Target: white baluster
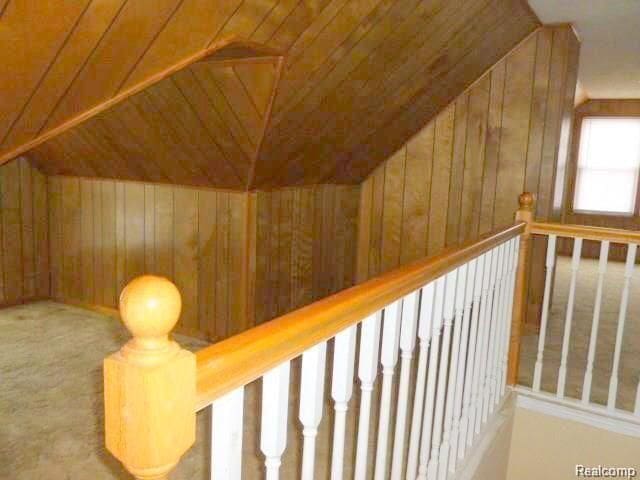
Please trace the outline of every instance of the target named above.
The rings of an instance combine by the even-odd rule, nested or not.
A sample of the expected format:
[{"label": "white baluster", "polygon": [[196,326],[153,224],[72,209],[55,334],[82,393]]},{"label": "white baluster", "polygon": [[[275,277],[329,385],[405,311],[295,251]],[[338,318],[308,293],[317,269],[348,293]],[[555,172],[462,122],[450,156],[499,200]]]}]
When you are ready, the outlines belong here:
[{"label": "white baluster", "polygon": [[459,365],[461,352],[460,348],[465,300],[465,289],[467,281],[468,264],[464,264],[458,268],[455,296],[455,314],[454,318],[452,347],[450,359],[450,367],[446,392],[443,434],[439,455],[438,472],[438,478],[442,480],[446,478],[448,470],[448,465],[451,443],[451,432],[456,401],[460,393],[457,388],[458,384]]},{"label": "white baluster", "polygon": [[443,420],[445,401],[447,399],[446,390],[449,362],[450,362],[451,334],[454,317],[454,305],[458,273],[457,269],[446,275],[445,299],[443,313],[443,320],[444,324],[442,345],[438,378],[433,428],[433,436],[431,444],[431,453],[430,460],[428,464],[428,480],[436,480],[438,472],[443,425]]},{"label": "white baluster", "polygon": [[422,428],[423,409],[427,371],[427,364],[429,344],[431,338],[433,317],[433,313],[435,294],[435,282],[431,282],[422,289],[420,305],[420,317],[418,327],[419,348],[418,363],[418,369],[416,375],[415,391],[407,465],[406,480],[415,480],[417,474],[418,464],[418,458]]},{"label": "white baluster", "polygon": [[472,409],[473,429],[474,436],[480,432],[482,420],[482,404],[484,396],[486,366],[490,329],[490,322],[492,303],[492,287],[494,284],[496,268],[497,254],[496,248],[487,253],[490,253],[489,263],[488,274],[486,277],[486,285],[483,278],[483,291],[480,318],[480,328],[482,332],[480,344],[480,354],[478,364],[478,390],[474,408]]},{"label": "white baluster", "polygon": [[612,370],[609,387],[607,407],[610,410],[614,410],[616,406],[618,383],[618,377],[622,343],[629,297],[629,289],[634,270],[637,248],[637,244],[628,244],[627,249],[627,255],[624,276],[624,282],[621,299],[618,320]]},{"label": "white baluster", "polygon": [[532,388],[535,392],[540,390],[543,362],[544,349],[551,297],[552,293],[551,289],[553,280],[553,273],[555,264],[556,252],[556,235],[549,235],[547,247],[546,260],[546,266],[545,283],[540,328],[538,342],[537,356],[534,371],[534,376]]},{"label": "white baluster", "polygon": [[506,330],[504,337],[504,346],[502,354],[502,361],[500,383],[501,389],[500,394],[500,398],[504,395],[506,388],[506,380],[508,368],[508,362],[510,342],[510,335],[512,323],[514,300],[516,277],[519,253],[519,247],[520,245],[519,236],[511,240],[512,245],[511,248],[510,271],[508,283],[509,284],[508,291]]},{"label": "white baluster", "polygon": [[582,401],[585,405],[589,403],[593,376],[593,368],[595,357],[602,298],[602,294],[608,258],[609,246],[609,241],[602,241],[601,244],[598,271],[598,278],[590,338],[587,365],[583,384],[582,397]]},{"label": "white baluster", "polygon": [[494,365],[500,333],[500,327],[501,303],[503,294],[502,289],[502,283],[504,252],[504,243],[496,248],[497,254],[495,277],[493,287],[492,304],[491,311],[489,315],[489,339],[486,369],[485,386],[483,399],[482,416],[483,423],[487,421],[494,387]]},{"label": "white baluster", "polygon": [[426,395],[422,426],[422,431],[419,454],[418,480],[426,480],[427,468],[431,446],[437,375],[438,370],[440,339],[443,317],[443,313],[445,289],[445,276],[436,279],[435,297],[432,321],[431,347],[429,355],[429,361],[427,379]]},{"label": "white baluster", "polygon": [[241,480],[242,454],[243,426],[244,386],[221,397],[212,403],[211,420],[212,424],[211,435],[211,480]]},{"label": "white baluster", "polygon": [[477,268],[474,283],[472,313],[469,340],[468,367],[465,373],[465,386],[463,398],[463,404],[461,420],[461,427],[458,444],[459,444],[458,459],[463,459],[466,451],[467,444],[470,444],[470,438],[472,429],[471,425],[471,412],[475,394],[473,389],[474,387],[474,380],[477,369],[477,363],[479,335],[479,318],[482,288],[486,261],[486,253],[477,258]]},{"label": "white baluster", "polygon": [[411,363],[416,340],[416,332],[419,309],[419,290],[405,297],[403,301],[402,312],[402,319],[400,337],[401,366],[396,415],[396,426],[395,431],[392,457],[391,480],[401,480],[404,456],[404,445],[406,426],[406,421],[409,397],[409,392],[411,368]]},{"label": "white baluster", "polygon": [[348,404],[353,392],[353,384],[356,338],[357,326],[353,325],[336,335],[334,342],[334,353],[332,379],[332,397],[335,403],[334,408],[335,412],[334,425],[331,470],[331,480],[339,480],[343,478],[346,419]]},{"label": "white baluster", "polygon": [[384,309],[383,324],[383,331],[381,353],[382,375],[382,387],[377,442],[374,480],[382,480],[387,478],[387,454],[388,436],[391,408],[393,377],[395,368],[398,358],[398,351],[400,335],[400,322],[402,307],[402,301],[396,301]]},{"label": "white baluster", "polygon": [[361,398],[358,428],[354,480],[365,480],[367,471],[367,460],[369,444],[369,434],[372,393],[378,370],[380,335],[380,325],[382,313],[381,311],[364,319],[361,325],[360,336],[360,345],[358,369],[358,374],[361,384]]},{"label": "white baluster", "polygon": [[278,480],[281,458],[286,446],[288,405],[290,362],[287,361],[265,374],[262,379],[262,405],[261,428],[261,439],[260,443],[261,449],[266,458],[265,462],[266,470],[266,480]]},{"label": "white baluster", "polygon": [[567,362],[574,309],[575,295],[578,271],[580,262],[582,243],[582,238],[575,238],[571,267],[571,276],[569,293],[563,338],[562,351],[557,386],[557,398],[564,398],[567,369]]},{"label": "white baluster", "polygon": [[299,418],[303,426],[303,435],[304,439],[301,480],[313,480],[314,476],[315,453],[316,439],[323,411],[326,353],[326,342],[321,342],[303,353],[302,358],[299,416]]},{"label": "white baluster", "polygon": [[511,259],[513,243],[510,240],[503,245],[504,250],[502,264],[500,305],[498,331],[496,341],[497,345],[494,359],[492,385],[490,407],[490,412],[494,411],[495,407],[499,402],[502,396],[501,392],[502,366],[503,357],[506,346],[506,332],[508,328],[508,319],[509,301],[511,270]]},{"label": "white baluster", "polygon": [[454,473],[456,468],[458,449],[458,444],[461,433],[461,429],[463,402],[463,392],[466,395],[470,387],[470,383],[465,383],[469,369],[467,363],[467,355],[470,354],[470,345],[473,341],[470,334],[471,312],[475,285],[476,271],[478,259],[471,259],[468,265],[463,311],[461,335],[461,341],[457,371],[454,404],[453,420],[451,434],[451,444],[449,456],[447,463],[450,472]]}]

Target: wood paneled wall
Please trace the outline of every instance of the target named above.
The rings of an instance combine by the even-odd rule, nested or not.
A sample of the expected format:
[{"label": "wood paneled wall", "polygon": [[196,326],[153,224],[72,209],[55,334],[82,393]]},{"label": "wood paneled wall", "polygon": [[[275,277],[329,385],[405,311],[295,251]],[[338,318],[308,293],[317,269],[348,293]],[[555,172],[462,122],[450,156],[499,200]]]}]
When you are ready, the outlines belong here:
[{"label": "wood paneled wall", "polygon": [[211,338],[222,338],[242,330],[249,325],[246,310],[246,241],[247,237],[246,194],[193,188],[141,183],[54,176],[49,178],[50,229],[52,266],[52,296],[57,299],[116,308],[121,289],[133,278],[144,273],[164,275],[174,281],[182,293],[183,309],[179,326],[181,331]]},{"label": "wood paneled wall", "polygon": [[[439,253],[444,247],[475,238],[480,234],[511,223],[518,205],[518,195],[525,190],[537,194],[537,219],[554,218],[560,214],[554,207],[554,185],[564,186],[564,178],[556,176],[557,165],[565,162],[576,80],[579,44],[571,28],[566,26],[542,28],[523,42],[461,95],[382,165],[362,184],[359,229],[357,279],[361,281],[421,257]],[[536,245],[533,264],[542,268],[545,245]],[[530,294],[535,309],[541,295],[537,283],[533,281]],[[541,277],[542,270],[531,273]]]},{"label": "wood paneled wall", "polygon": [[251,209],[255,218],[255,318],[257,323],[271,319],[350,286],[354,283],[359,192],[359,186],[320,185],[313,187],[293,188],[267,192],[251,193],[251,201],[255,207]]},{"label": "wood paneled wall", "polygon": [[[623,116],[640,117],[640,99],[596,99],[587,101],[575,109],[573,133],[570,159],[568,171],[569,180],[566,200],[564,204],[563,222],[567,223],[598,226],[613,228],[621,228],[629,230],[640,230],[640,203],[636,205],[635,214],[628,216],[588,214],[573,211],[573,200],[575,192],[575,183],[579,150],[582,122],[585,117],[603,116],[607,117]],[[583,257],[592,258],[599,258],[600,243],[587,241],[583,243],[582,253]],[[609,259],[619,261],[625,261],[627,248],[623,245],[617,244],[610,245]],[[572,253],[573,241],[561,239],[558,243],[559,254],[569,255]]]},{"label": "wood paneled wall", "polygon": [[354,279],[357,218],[359,187],[330,185],[268,192],[248,193],[142,183],[55,176],[49,179],[50,230],[52,261],[52,296],[60,300],[115,308],[121,290],[132,278],[146,273],[166,276],[176,283],[183,297],[183,311],[179,326],[180,331],[214,340],[227,337],[253,325],[278,316],[352,284]]},{"label": "wood paneled wall", "polygon": [[46,178],[24,158],[19,158],[0,167],[0,305],[10,305],[31,299],[49,296],[49,260],[47,214],[47,189]]}]

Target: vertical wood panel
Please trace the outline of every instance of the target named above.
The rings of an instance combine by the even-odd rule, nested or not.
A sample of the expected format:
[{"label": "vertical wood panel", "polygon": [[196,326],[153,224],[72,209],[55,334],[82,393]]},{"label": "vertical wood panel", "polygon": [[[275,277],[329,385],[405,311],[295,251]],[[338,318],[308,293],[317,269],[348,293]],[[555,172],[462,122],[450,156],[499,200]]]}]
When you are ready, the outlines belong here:
[{"label": "vertical wood panel", "polygon": [[357,255],[356,279],[357,283],[368,279],[368,273],[370,241],[372,214],[373,216],[372,207],[373,180],[369,176],[361,185],[361,191],[360,206],[358,226]]},{"label": "vertical wood panel", "polygon": [[433,173],[431,189],[429,235],[427,255],[433,255],[438,253],[444,248],[446,240],[447,214],[451,170],[454,120],[455,109],[453,103],[435,119],[435,129]]},{"label": "vertical wood panel", "polygon": [[240,193],[229,193],[229,270],[228,274],[229,282],[229,307],[230,311],[228,335],[233,335],[249,328],[250,323],[247,317],[247,248],[248,244],[247,231],[247,221],[248,195]]},{"label": "vertical wood panel", "polygon": [[535,36],[529,39],[507,58],[506,65],[506,79],[504,95],[501,141],[494,208],[494,226],[501,227],[513,222],[514,213],[518,206],[518,195],[523,192],[528,148],[530,119],[536,45]]},{"label": "vertical wood panel", "polygon": [[382,212],[382,240],[381,272],[385,272],[397,267],[400,259],[400,244],[402,224],[403,193],[405,180],[404,177],[405,170],[406,148],[402,148],[387,161],[385,166],[386,170],[385,175],[384,193],[383,195],[384,209]]},{"label": "vertical wood panel", "polygon": [[34,232],[34,207],[33,202],[34,198],[33,185],[33,169],[25,158],[20,158],[16,160],[19,168],[19,187],[21,196],[19,205],[20,209],[19,223],[21,228],[22,262],[23,287],[21,296],[24,298],[29,298],[34,296],[36,291],[36,280]]},{"label": "vertical wood panel", "polygon": [[116,307],[118,302],[117,275],[117,252],[116,229],[116,184],[112,181],[101,181],[102,235],[102,244],[103,248],[102,257],[102,279],[103,293],[102,291],[103,304],[110,307]]},{"label": "vertical wood panel", "polygon": [[21,198],[20,163],[15,161],[3,166],[0,178],[0,188],[2,212],[2,238],[4,286],[4,301],[8,303],[18,302],[22,297],[24,277],[24,272],[22,266],[22,257],[23,253],[22,244],[21,217]]},{"label": "vertical wood panel", "polygon": [[490,84],[490,77],[486,76],[471,89],[469,96],[469,104],[466,149],[464,164],[464,173],[461,204],[459,236],[458,241],[462,242],[476,237],[479,233],[479,229],[482,200],[482,189],[487,129],[487,120]]},{"label": "vertical wood panel", "polygon": [[45,297],[50,295],[50,278],[49,231],[49,209],[47,195],[47,178],[35,168],[32,168],[33,188],[34,228],[33,232],[34,236],[35,260],[36,288],[35,294],[39,297]]},{"label": "vertical wood panel", "polygon": [[228,277],[229,269],[229,193],[225,192],[217,192],[216,211],[216,216],[217,220],[216,225],[217,230],[216,235],[217,240],[216,251],[217,258],[216,261],[217,268],[216,283],[216,312],[215,316],[216,328],[216,335],[220,338],[224,338],[228,335],[229,313],[229,290],[230,286]]},{"label": "vertical wood panel", "polygon": [[62,272],[63,282],[63,295],[68,298],[82,298],[81,259],[81,214],[80,207],[81,203],[80,186],[80,180],[71,178],[63,178],[61,186],[62,188],[62,219],[63,239],[62,246],[63,268]]},{"label": "vertical wood panel", "polygon": [[447,218],[446,237],[445,244],[448,246],[458,244],[461,216],[461,208],[465,167],[465,159],[467,136],[468,115],[469,101],[469,94],[468,92],[461,95],[455,102],[455,112],[453,145],[447,213]]},{"label": "vertical wood panel", "polygon": [[95,245],[94,232],[94,219],[95,221],[93,194],[93,182],[80,181],[80,192],[81,196],[80,205],[80,225],[81,247],[80,253],[81,271],[81,298],[93,302],[95,290],[95,268],[94,249]]},{"label": "vertical wood panel", "polygon": [[292,229],[293,199],[293,190],[287,189],[279,192],[280,200],[278,222],[278,271],[277,312],[279,316],[289,310],[291,303],[291,271]]},{"label": "vertical wood panel", "polygon": [[505,71],[506,60],[502,60],[490,71],[490,91],[488,113],[488,120],[484,171],[483,176],[480,221],[480,234],[488,232],[494,227],[494,205],[495,201],[498,160],[500,152],[502,125],[502,113],[504,97]]},{"label": "vertical wood panel", "polygon": [[215,336],[216,277],[217,273],[216,264],[217,259],[216,252],[217,237],[216,224],[216,192],[201,189],[198,193],[198,277],[199,329],[211,338]]},{"label": "vertical wood panel", "polygon": [[125,283],[129,282],[134,278],[145,273],[144,263],[145,237],[144,221],[145,217],[144,204],[144,185],[139,183],[127,182],[124,186],[124,203],[123,207],[124,223],[124,233]]},{"label": "vertical wood panel", "polygon": [[197,295],[198,289],[198,267],[197,263],[198,253],[198,210],[197,191],[193,189],[181,188],[175,188],[174,193],[175,211],[180,213],[174,216],[174,281],[181,293],[183,302],[182,312],[179,324],[188,332],[197,331],[199,325],[198,320]]}]

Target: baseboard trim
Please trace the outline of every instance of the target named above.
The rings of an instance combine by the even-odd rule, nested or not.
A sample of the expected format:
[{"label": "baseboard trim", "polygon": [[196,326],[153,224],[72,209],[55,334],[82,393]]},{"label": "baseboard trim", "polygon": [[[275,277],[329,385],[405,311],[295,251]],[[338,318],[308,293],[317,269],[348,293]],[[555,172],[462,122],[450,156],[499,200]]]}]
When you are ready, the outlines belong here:
[{"label": "baseboard trim", "polygon": [[0,303],[0,309],[9,308],[28,304],[36,302],[43,301],[51,300],[51,298],[44,296],[36,296],[34,297],[30,297],[9,302],[4,302]]},{"label": "baseboard trim", "polygon": [[590,404],[585,406],[578,400],[568,398],[560,399],[551,394],[540,392],[534,392],[528,388],[519,386],[514,389],[517,394],[516,406],[556,417],[577,422],[616,433],[640,438],[640,417],[630,412],[618,410],[611,411],[604,406]]}]

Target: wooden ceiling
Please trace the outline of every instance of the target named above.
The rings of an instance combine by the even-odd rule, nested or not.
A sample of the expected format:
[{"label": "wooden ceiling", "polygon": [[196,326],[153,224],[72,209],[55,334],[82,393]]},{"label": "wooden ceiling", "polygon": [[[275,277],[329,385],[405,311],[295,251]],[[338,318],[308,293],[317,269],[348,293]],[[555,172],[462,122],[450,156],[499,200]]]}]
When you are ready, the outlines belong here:
[{"label": "wooden ceiling", "polygon": [[27,0],[0,0],[0,44],[9,46],[0,53],[0,164],[28,150],[44,172],[247,189],[328,182],[357,183],[485,71],[540,25],[523,0],[158,0],[149,3],[131,0],[75,0],[67,2],[31,2]]}]

